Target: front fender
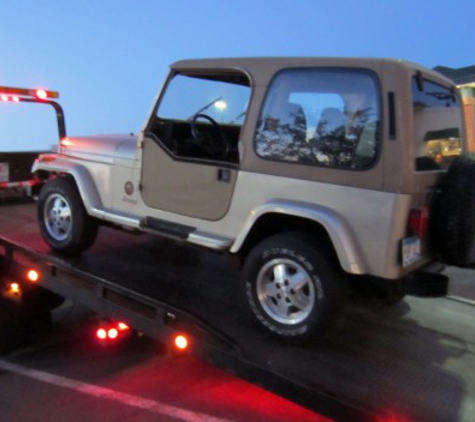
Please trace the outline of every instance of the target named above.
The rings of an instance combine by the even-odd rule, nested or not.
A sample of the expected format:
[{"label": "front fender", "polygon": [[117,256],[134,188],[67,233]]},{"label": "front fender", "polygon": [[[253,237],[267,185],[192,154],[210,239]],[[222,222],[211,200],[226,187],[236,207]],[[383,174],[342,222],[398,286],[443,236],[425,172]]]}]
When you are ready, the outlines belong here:
[{"label": "front fender", "polygon": [[367,268],[359,243],[350,226],[343,217],[333,210],[326,207],[295,201],[276,200],[262,205],[251,212],[243,228],[230,249],[234,253],[238,252],[255,223],[263,216],[270,213],[282,214],[310,220],[321,225],[327,232],[333,244],[342,267],[346,272],[354,274],[362,274],[366,273]]},{"label": "front fender", "polygon": [[88,213],[93,216],[98,216],[103,208],[103,204],[92,177],[86,166],[63,159],[59,156],[51,154],[49,155],[40,155],[33,164],[32,169],[32,173],[43,171],[50,173],[57,173],[70,174],[74,179],[76,183],[85,207]]}]

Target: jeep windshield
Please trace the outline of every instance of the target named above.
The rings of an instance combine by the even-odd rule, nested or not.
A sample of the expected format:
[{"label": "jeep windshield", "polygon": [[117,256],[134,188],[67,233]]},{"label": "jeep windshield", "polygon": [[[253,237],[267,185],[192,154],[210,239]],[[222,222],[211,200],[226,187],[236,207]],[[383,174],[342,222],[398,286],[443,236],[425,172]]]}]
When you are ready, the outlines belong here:
[{"label": "jeep windshield", "polygon": [[219,123],[242,125],[243,118],[248,104],[250,92],[249,83],[243,74],[194,75],[177,74],[169,84],[165,95],[162,100],[157,114],[159,118],[180,121],[191,121],[195,115],[205,114]]},{"label": "jeep windshield", "polygon": [[220,73],[177,74],[170,80],[162,97],[152,126],[149,131],[155,136],[162,147],[176,158],[183,159],[222,161],[235,164],[238,162],[238,142],[242,125],[243,125],[250,97],[250,84],[247,78],[242,72],[225,70]]},{"label": "jeep windshield", "polygon": [[448,168],[455,157],[461,154],[462,148],[461,137],[462,129],[461,108],[459,98],[452,89],[427,80],[418,79],[414,77],[412,87],[415,138],[416,144],[415,161],[416,171],[444,170]]}]

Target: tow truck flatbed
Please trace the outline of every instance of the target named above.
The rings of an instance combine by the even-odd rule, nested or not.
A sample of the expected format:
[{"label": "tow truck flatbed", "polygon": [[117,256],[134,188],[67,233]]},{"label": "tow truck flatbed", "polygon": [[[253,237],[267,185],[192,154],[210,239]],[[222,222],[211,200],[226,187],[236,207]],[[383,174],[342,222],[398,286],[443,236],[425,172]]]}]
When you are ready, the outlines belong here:
[{"label": "tow truck flatbed", "polygon": [[338,325],[324,340],[304,347],[286,345],[263,334],[252,324],[237,299],[240,294],[238,271],[228,259],[214,253],[147,235],[138,236],[102,228],[96,246],[77,259],[53,256],[37,230],[36,204],[29,203],[0,206],[1,262],[30,261],[50,271],[39,284],[106,316],[123,318],[135,328],[159,340],[164,333],[156,328],[161,324],[172,331],[190,329],[200,346],[197,352],[220,364],[231,368],[238,373],[336,420],[398,420],[475,421],[475,305],[473,300],[450,297],[435,299],[408,298],[396,305],[385,307],[376,302],[362,301],[351,303],[347,312]]}]

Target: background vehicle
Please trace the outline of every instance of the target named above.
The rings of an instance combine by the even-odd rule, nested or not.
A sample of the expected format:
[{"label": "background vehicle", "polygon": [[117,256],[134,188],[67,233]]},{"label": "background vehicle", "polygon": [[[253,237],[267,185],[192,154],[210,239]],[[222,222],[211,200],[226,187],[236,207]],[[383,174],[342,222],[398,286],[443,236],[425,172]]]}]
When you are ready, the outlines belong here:
[{"label": "background vehicle", "polygon": [[[31,173],[31,167],[34,160],[40,152],[48,152],[44,150],[40,151],[36,148],[28,148],[24,150],[21,148],[6,150],[3,144],[0,149],[0,198],[3,199],[12,195],[21,195],[30,196],[38,193],[43,180]],[[59,140],[66,136],[63,110],[59,104],[52,100],[59,98],[59,93],[55,91],[50,91],[42,89],[31,89],[0,86],[0,106],[7,106],[8,102],[12,107],[19,103],[38,104],[47,104],[53,107],[56,112]]]}]

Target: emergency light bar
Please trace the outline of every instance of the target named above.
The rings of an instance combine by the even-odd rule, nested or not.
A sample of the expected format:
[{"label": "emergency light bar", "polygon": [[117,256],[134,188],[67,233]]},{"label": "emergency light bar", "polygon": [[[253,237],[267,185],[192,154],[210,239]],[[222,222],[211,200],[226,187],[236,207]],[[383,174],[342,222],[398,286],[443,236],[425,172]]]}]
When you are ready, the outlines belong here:
[{"label": "emergency light bar", "polygon": [[20,97],[24,97],[33,98],[40,100],[54,99],[59,98],[59,92],[42,89],[41,88],[35,89],[22,88],[8,87],[0,86],[0,100],[5,101],[10,101],[19,102]]},{"label": "emergency light bar", "polygon": [[52,106],[55,110],[57,118],[58,130],[59,138],[60,140],[66,137],[66,129],[63,109],[58,102],[52,100],[59,98],[59,92],[55,91],[47,90],[40,88],[31,89],[27,88],[19,88],[3,86],[0,86],[0,103],[5,102],[9,102],[18,103],[23,102],[27,103],[48,104]]}]

